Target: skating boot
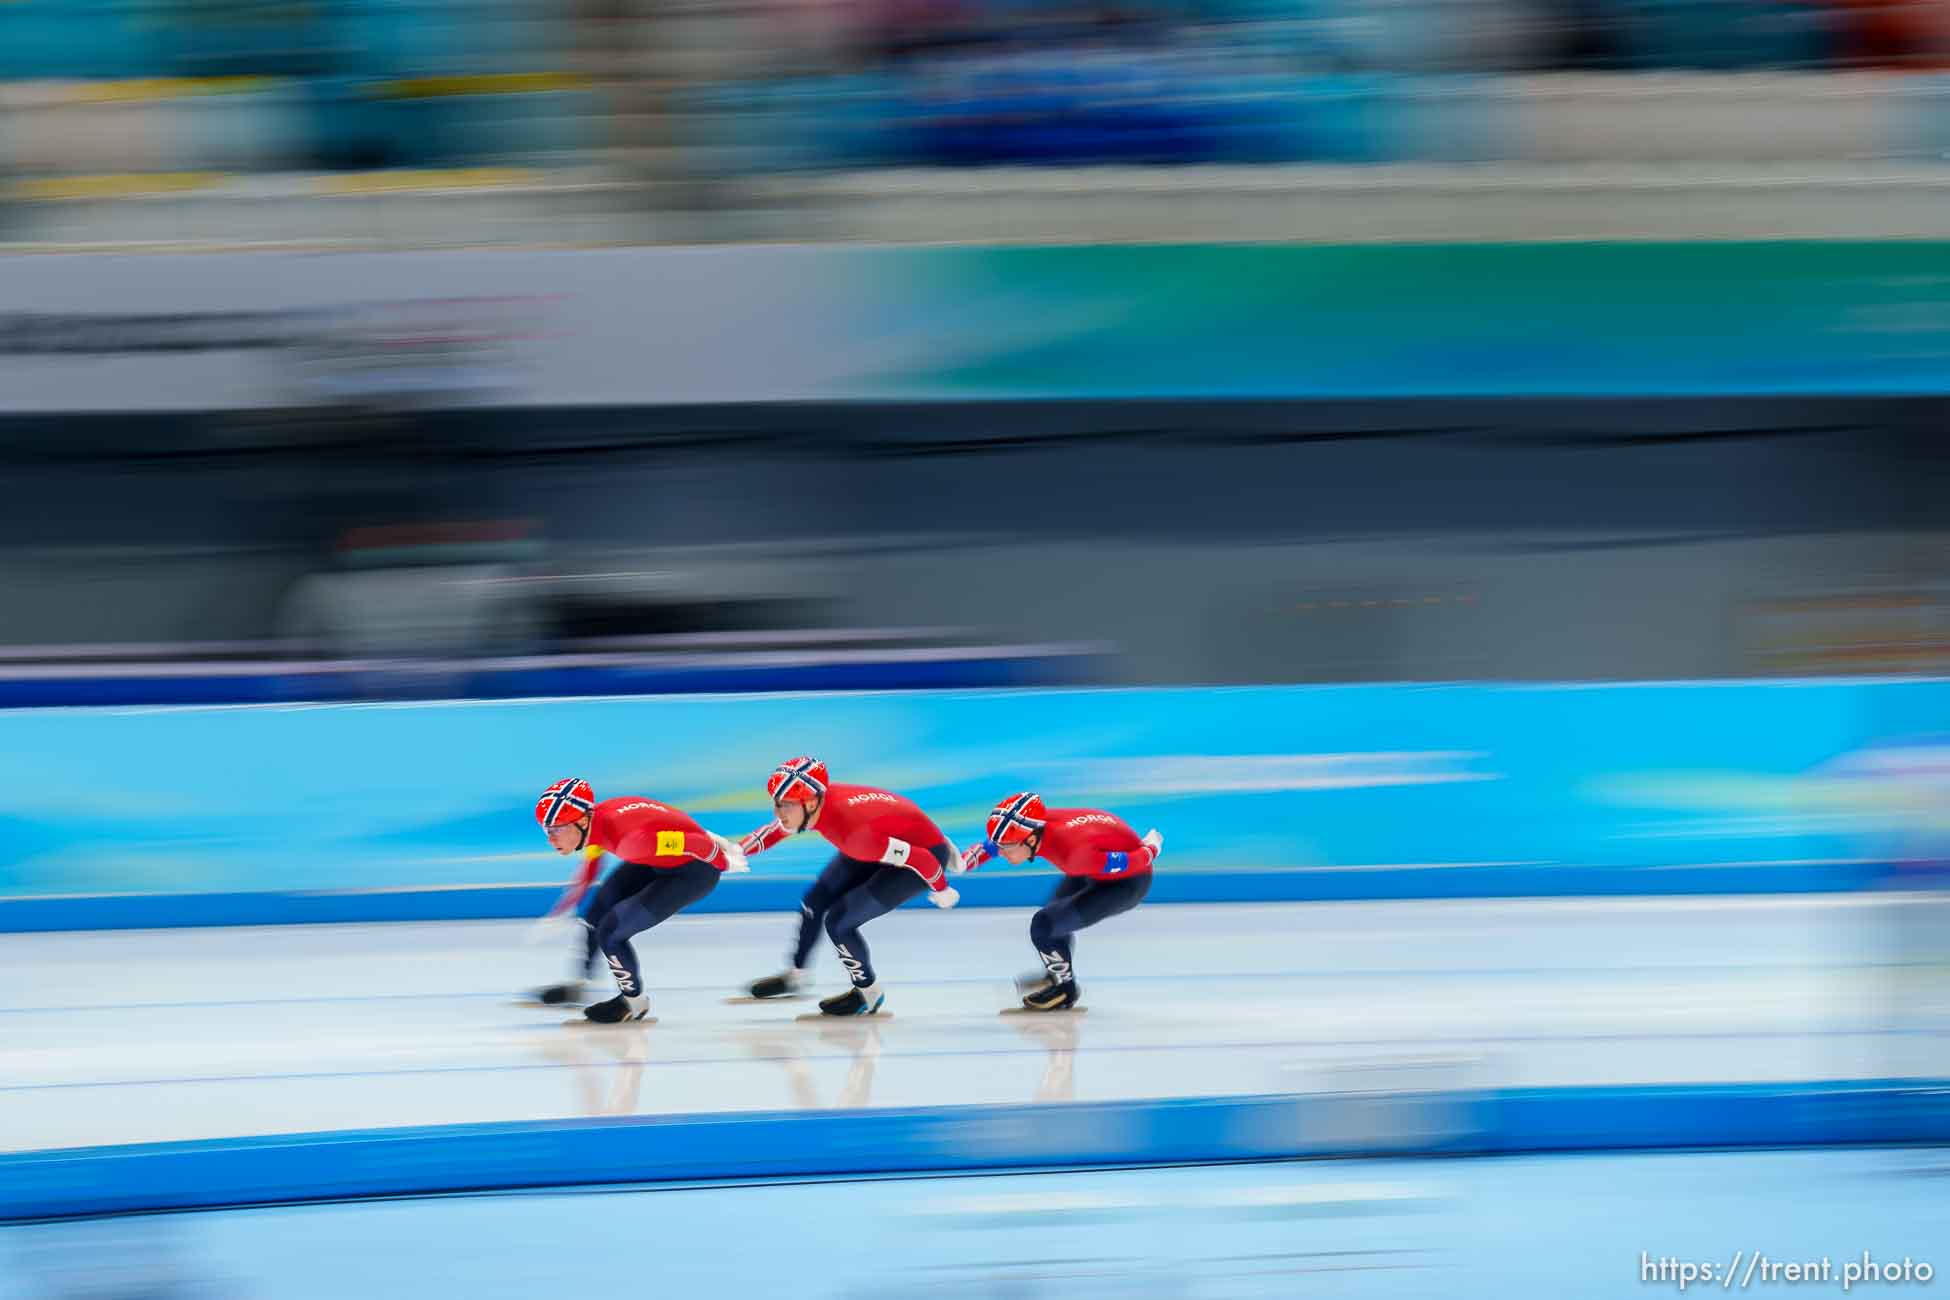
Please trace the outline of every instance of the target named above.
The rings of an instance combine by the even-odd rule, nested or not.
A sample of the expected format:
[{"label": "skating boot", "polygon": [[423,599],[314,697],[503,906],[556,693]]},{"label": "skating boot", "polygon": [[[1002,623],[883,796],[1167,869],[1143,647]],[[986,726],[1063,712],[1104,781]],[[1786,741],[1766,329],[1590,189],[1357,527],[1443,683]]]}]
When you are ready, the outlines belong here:
[{"label": "skating boot", "polygon": [[748,996],[757,999],[770,999],[788,996],[800,992],[807,982],[808,971],[799,969],[789,969],[781,974],[760,979],[750,984],[747,989]]},{"label": "skating boot", "polygon": [[866,988],[852,988],[841,994],[820,1001],[821,1013],[828,1016],[853,1016],[878,1014],[885,1002],[885,993],[877,983]]},{"label": "skating boot", "polygon": [[583,1012],[588,1021],[598,1024],[615,1024],[645,1020],[648,1012],[648,996],[629,997],[620,994],[608,1000],[588,1007]]},{"label": "skating boot", "polygon": [[544,1006],[556,1006],[584,1002],[589,994],[585,981],[578,980],[543,987],[532,991],[528,996],[531,1001]]},{"label": "skating boot", "polygon": [[1044,1012],[1063,1011],[1076,1006],[1079,998],[1079,991],[1074,979],[1059,982],[1051,981],[1026,993],[1022,1000],[1022,1005],[1026,1010]]}]

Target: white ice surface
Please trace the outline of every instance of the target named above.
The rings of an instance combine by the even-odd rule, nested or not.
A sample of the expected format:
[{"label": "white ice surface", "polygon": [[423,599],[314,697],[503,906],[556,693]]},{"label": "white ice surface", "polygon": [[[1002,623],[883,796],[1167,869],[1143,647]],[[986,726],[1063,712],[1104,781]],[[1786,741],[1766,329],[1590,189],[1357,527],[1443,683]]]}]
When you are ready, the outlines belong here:
[{"label": "white ice surface", "polygon": [[[1785,897],[1144,907],[1079,936],[1077,957],[1087,1016],[1002,1018],[1011,976],[1033,964],[1025,911],[903,909],[867,929],[893,1019],[799,1025],[812,1002],[727,1006],[737,984],[779,968],[792,915],[681,916],[638,941],[658,1025],[631,1029],[571,1029],[564,1012],[516,1006],[514,992],[561,977],[564,951],[525,943],[527,924],[472,923],[0,935],[0,1151],[271,1133],[615,1114],[1014,1102],[1302,1091],[1356,1078],[1458,1085],[1805,1079],[1884,1076],[1920,1039],[1886,1034],[1892,970],[1878,959],[1878,914],[1865,898]],[[830,953],[821,954],[821,992],[844,987]]]}]

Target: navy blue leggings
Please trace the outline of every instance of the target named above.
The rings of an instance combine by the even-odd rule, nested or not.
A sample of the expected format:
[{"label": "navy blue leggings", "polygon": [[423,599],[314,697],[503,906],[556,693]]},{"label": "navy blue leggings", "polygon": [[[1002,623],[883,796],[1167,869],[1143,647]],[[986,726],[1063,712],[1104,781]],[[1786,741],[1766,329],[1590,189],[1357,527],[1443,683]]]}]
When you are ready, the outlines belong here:
[{"label": "navy blue leggings", "polygon": [[[840,855],[831,861],[802,898],[800,922],[791,962],[795,969],[806,969],[822,929],[833,945],[854,986],[867,987],[876,981],[861,927],[926,891],[928,885],[919,873],[909,868],[859,860]],[[945,864],[952,849],[945,843],[930,848],[938,862]]]},{"label": "navy blue leggings", "polygon": [[710,864],[693,859],[676,868],[655,868],[635,863],[619,863],[585,906],[582,916],[585,927],[585,969],[594,972],[597,955],[603,955],[623,995],[636,996],[642,993],[640,966],[631,939],[713,892],[722,873]]},{"label": "navy blue leggings", "polygon": [[1072,935],[1083,929],[1136,907],[1150,890],[1153,872],[1145,871],[1135,875],[1099,880],[1086,877],[1066,877],[1057,887],[1047,904],[1031,917],[1030,936],[1050,978],[1059,982],[1074,979]]}]

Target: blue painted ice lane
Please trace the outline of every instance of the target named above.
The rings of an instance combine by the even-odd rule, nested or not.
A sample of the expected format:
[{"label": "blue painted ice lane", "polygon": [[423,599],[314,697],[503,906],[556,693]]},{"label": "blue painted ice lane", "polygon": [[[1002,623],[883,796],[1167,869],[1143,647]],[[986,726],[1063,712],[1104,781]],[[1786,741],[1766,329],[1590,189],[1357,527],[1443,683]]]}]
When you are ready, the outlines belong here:
[{"label": "blue painted ice lane", "polygon": [[[89,1294],[88,1282],[115,1281],[114,1294],[272,1296],[285,1300],[442,1295],[479,1298],[610,1293],[623,1281],[665,1295],[877,1300],[926,1294],[936,1300],[1109,1300],[1316,1296],[1411,1300],[1445,1297],[1573,1296],[1595,1300],[1680,1293],[1677,1281],[1658,1279],[1661,1258],[1744,1272],[1756,1253],[1764,1256],[1742,1294],[1808,1293],[1810,1283],[1767,1282],[1770,1264],[1829,1262],[1832,1280],[1811,1290],[1840,1295],[1843,1269],[1860,1263],[1950,1265],[1950,1150],[1891,1151],[1299,1162],[1153,1170],[473,1197],[224,1212],[0,1228],[0,1298],[26,1300]],[[1854,1285],[1881,1294],[1929,1294],[1936,1286],[1881,1282]],[[1719,1289],[1718,1281],[1689,1285],[1688,1295]]]}]

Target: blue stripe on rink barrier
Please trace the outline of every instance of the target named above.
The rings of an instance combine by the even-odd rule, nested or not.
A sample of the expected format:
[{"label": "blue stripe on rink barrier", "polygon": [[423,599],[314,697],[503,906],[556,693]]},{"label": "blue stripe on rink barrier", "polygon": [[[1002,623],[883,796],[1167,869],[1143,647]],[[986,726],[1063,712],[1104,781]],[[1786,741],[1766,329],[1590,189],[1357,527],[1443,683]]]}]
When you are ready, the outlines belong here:
[{"label": "blue stripe on rink barrier", "polygon": [[816,691],[916,691],[954,689],[992,689],[1091,684],[1100,674],[1099,659],[1091,654],[1029,655],[1003,653],[949,655],[911,653],[841,660],[831,656],[780,665],[729,662],[678,667],[639,665],[514,668],[432,664],[388,676],[378,670],[359,672],[345,666],[304,672],[279,665],[247,670],[204,665],[169,675],[110,672],[25,676],[0,670],[0,708],[180,706],[464,698],[478,700]]},{"label": "blue stripe on rink barrier", "polygon": [[[1495,898],[1659,896],[1835,893],[1865,889],[1874,883],[1880,868],[1866,865],[1758,865],[1676,869],[1540,867],[1360,867],[1181,872],[1160,871],[1147,903],[1243,903]],[[533,918],[541,915],[561,892],[555,884],[377,890],[224,892],[0,897],[0,933],[257,925],[399,922]],[[727,877],[713,893],[688,910],[694,913],[794,911],[812,876],[751,875]],[[1058,879],[1051,873],[1011,875],[977,873],[954,880],[965,907],[1028,907],[1045,902]]]},{"label": "blue stripe on rink barrier", "polygon": [[1459,1155],[1612,1149],[1766,1147],[1950,1141],[1950,1082],[1837,1082],[1254,1096],[956,1108],[636,1117],[356,1131],[36,1152],[0,1156],[0,1222],[90,1215],[460,1192],[752,1178],[803,1178],[1213,1162],[1363,1155]]}]

